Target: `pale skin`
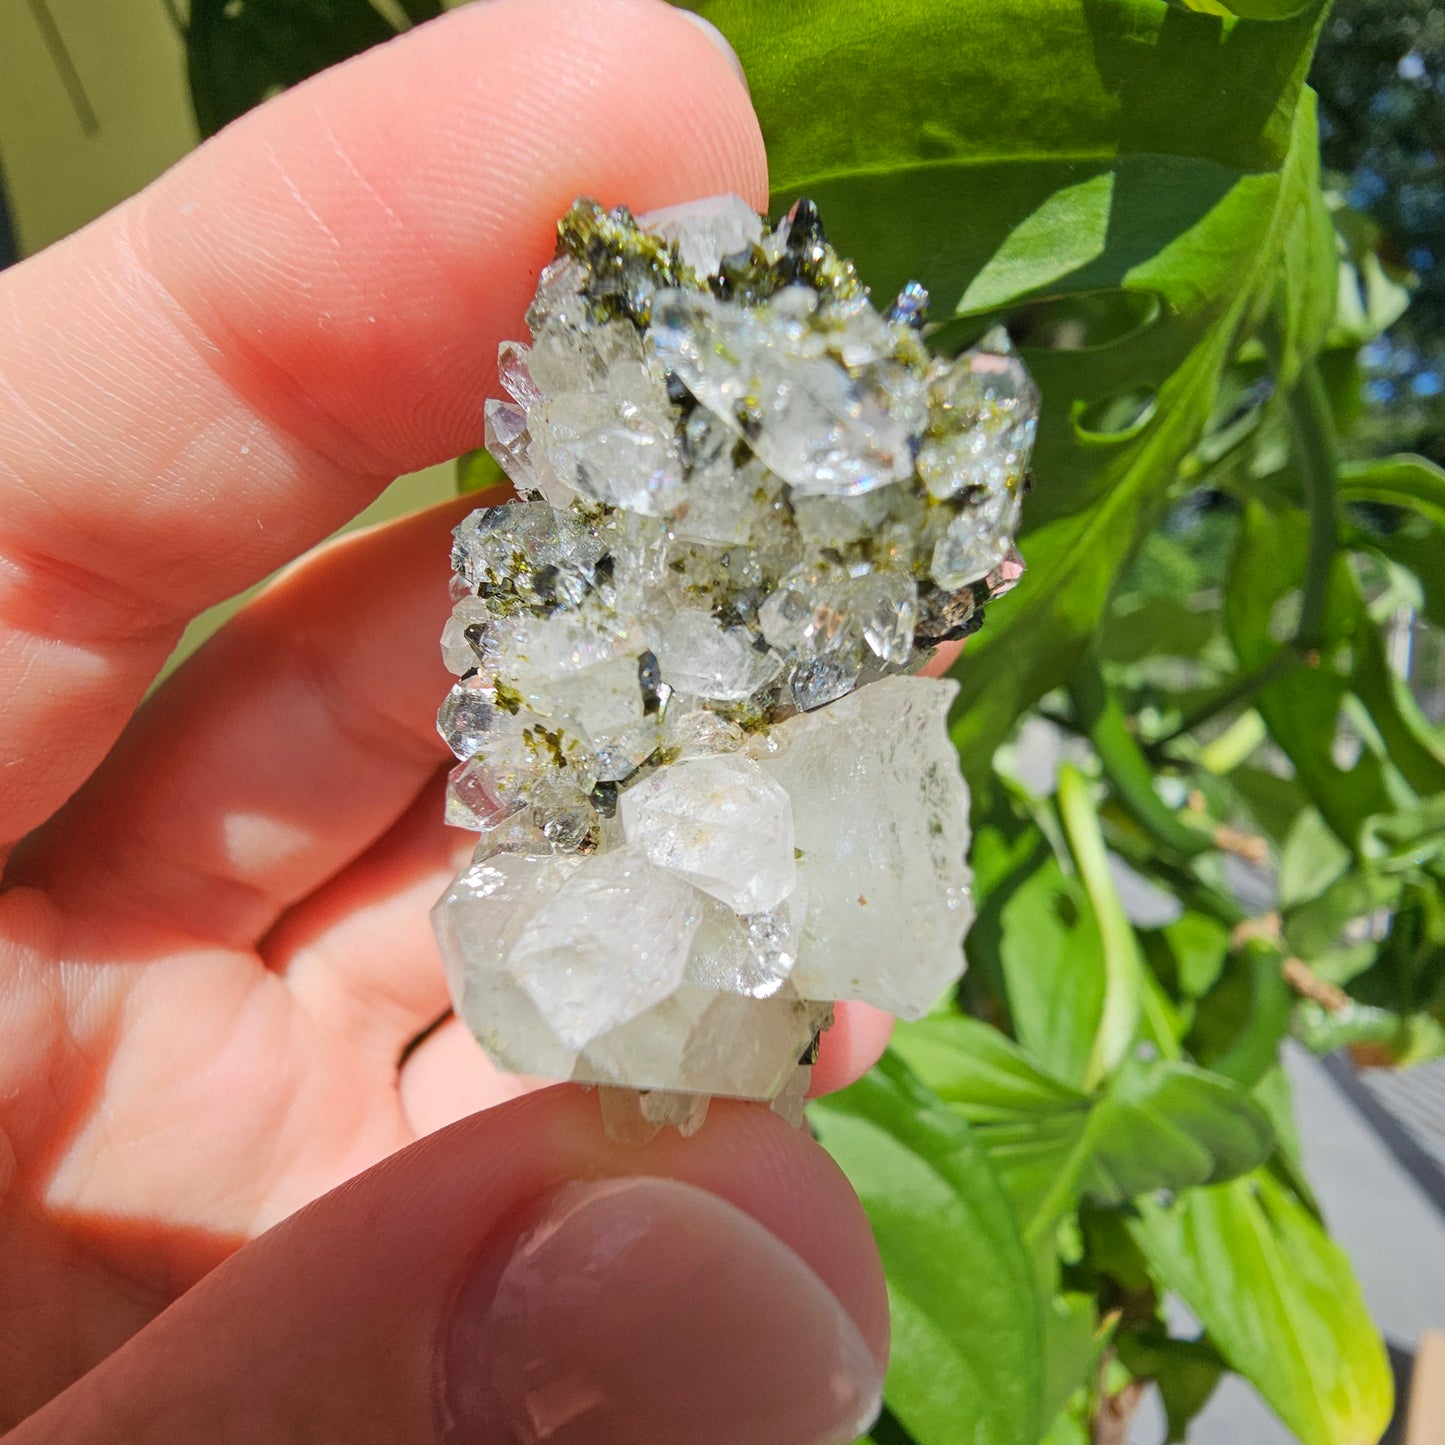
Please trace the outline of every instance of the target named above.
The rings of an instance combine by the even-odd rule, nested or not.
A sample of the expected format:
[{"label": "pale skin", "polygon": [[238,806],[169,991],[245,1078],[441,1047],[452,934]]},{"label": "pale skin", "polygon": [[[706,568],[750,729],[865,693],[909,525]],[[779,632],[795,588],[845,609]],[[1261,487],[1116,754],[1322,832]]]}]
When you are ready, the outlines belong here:
[{"label": "pale skin", "polygon": [[[557,215],[580,192],[641,209],[732,189],[766,207],[764,150],[746,94],[726,56],[698,29],[654,0],[495,0],[457,13],[266,105],[84,232],[0,276],[0,841],[0,1239],[0,1426],[17,1440],[433,1440],[429,1349],[459,1269],[527,1202],[572,1179],[655,1175],[703,1188],[769,1229],[845,1308],[879,1363],[887,1356],[887,1316],[877,1256],[856,1199],[821,1150],[761,1108],[719,1105],[702,1134],[637,1150],[606,1141],[593,1095],[499,1076],[454,1021],[406,1052],[449,1008],[426,912],[470,844],[438,821],[446,756],[432,721],[446,683],[435,641],[446,612],[446,533],[471,503],[452,504],[307,552],[399,475],[477,445],[499,340],[516,336]],[[144,705],[141,699],[191,615],[305,553]],[[826,1040],[819,1084],[837,1088],[868,1066],[887,1040],[887,1020],[855,1007]],[[317,1298],[340,1303],[321,1326]]]}]

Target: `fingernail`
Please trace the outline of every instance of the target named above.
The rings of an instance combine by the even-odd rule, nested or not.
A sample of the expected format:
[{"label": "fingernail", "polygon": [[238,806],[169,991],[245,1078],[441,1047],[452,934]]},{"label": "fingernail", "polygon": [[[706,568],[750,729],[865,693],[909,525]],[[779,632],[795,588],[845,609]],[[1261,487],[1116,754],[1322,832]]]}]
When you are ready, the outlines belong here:
[{"label": "fingernail", "polygon": [[880,1405],[881,1371],[851,1317],[802,1259],[754,1219],[710,1193],[664,1179],[626,1179],[566,1186],[544,1200],[496,1261],[484,1258],[463,1285],[442,1345],[439,1437],[447,1445],[732,1445],[744,1441],[783,1445],[847,1445],[868,1429]]},{"label": "fingernail", "polygon": [[746,89],[751,91],[746,74],[737,53],[723,34],[717,27],[700,15],[690,11],[680,10],[679,14],[702,30],[727,59]]}]

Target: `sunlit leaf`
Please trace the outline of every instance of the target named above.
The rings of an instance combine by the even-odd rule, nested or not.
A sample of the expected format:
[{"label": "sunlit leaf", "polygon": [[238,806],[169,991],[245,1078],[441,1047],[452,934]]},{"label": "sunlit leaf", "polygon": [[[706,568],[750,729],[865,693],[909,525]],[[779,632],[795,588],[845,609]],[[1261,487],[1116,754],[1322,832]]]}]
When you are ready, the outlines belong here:
[{"label": "sunlit leaf", "polygon": [[893,1047],[943,1101],[968,1120],[1016,1202],[1028,1237],[1041,1238],[1084,1197],[1111,1205],[1157,1189],[1178,1189],[1235,1176],[1260,1164],[1274,1148],[1273,1132],[1264,1111],[1237,1084],[1179,1061],[1128,1062],[1098,1095],[1067,1088],[1032,1062],[1022,1049],[980,1021],[955,1016],[933,1018],[898,1027]]},{"label": "sunlit leaf", "polygon": [[[972,778],[986,783],[988,758],[1024,707],[1072,671],[1130,554],[1158,518],[1173,471],[1209,419],[1216,383],[1239,329],[1276,301],[1284,311],[1290,357],[1307,351],[1322,338],[1335,297],[1333,234],[1319,196],[1313,107],[1300,90],[1323,4],[1311,3],[1287,21],[1221,20],[1144,0],[1088,5],[1011,0],[967,8],[917,0],[880,7],[869,0],[796,0],[768,5],[716,0],[704,10],[730,37],[747,67],[769,149],[776,205],[804,192],[816,199],[834,237],[881,295],[916,277],[929,287],[945,339],[968,340],[995,312],[1029,307],[1017,329],[1045,399],[1023,545],[1030,571],[968,648],[954,730]],[[1081,432],[1075,422],[1123,395],[1153,397],[1147,422],[1120,434]],[[1109,295],[1139,303],[1111,308]]]},{"label": "sunlit leaf", "polygon": [[1042,1385],[1042,1335],[1035,1284],[1011,1205],[984,1152],[965,1123],[922,1088],[897,1059],[888,1059],[852,1087],[810,1106],[810,1120],[821,1141],[846,1172],[868,1212],[887,1275],[893,1333],[892,1354],[884,1393],[889,1408],[919,1445],[954,1445],[962,1438],[981,1445],[1012,1445],[1037,1438]]},{"label": "sunlit leaf", "polygon": [[1266,1170],[1224,1185],[1187,1192],[1169,1206],[1142,1200],[1132,1230],[1164,1288],[1176,1292],[1203,1325],[1211,1341],[1231,1367],[1241,1372],[1304,1445],[1357,1445],[1379,1439],[1392,1415],[1392,1383],[1384,1348],[1368,1316],[1348,1262],[1314,1216]]}]

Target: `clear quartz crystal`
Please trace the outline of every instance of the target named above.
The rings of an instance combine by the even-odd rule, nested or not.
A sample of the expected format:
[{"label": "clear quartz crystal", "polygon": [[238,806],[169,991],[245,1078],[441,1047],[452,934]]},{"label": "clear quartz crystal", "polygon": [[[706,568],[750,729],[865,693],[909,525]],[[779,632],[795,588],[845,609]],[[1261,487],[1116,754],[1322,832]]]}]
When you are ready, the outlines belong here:
[{"label": "clear quartz crystal", "polygon": [[502,730],[506,718],[496,704],[495,692],[479,678],[472,678],[455,683],[438,713],[438,731],[457,757],[467,760],[480,751],[489,738]]},{"label": "clear quartz crystal", "polygon": [[476,511],[457,528],[442,658],[458,680],[439,708],[438,728],[460,761],[448,779],[446,821],[479,835],[476,856],[434,911],[457,1012],[501,1069],[594,1085],[613,1136],[642,1140],[665,1126],[693,1132],[716,1094],[764,1100],[799,1124],[817,1039],[838,999],[863,999],[907,1017],[920,1015],[960,972],[969,901],[967,797],[944,723],[954,686],[913,676],[936,644],[971,632],[987,602],[1016,585],[1023,565],[1014,546],[1038,408],[1038,391],[1001,331],[952,361],[931,357],[921,337],[928,293],[913,285],[881,313],[804,202],[771,230],[736,196],[632,216],[581,201],[559,222],[559,258],[544,271],[527,318],[532,340],[499,348],[500,398],[485,405],[487,443],[523,500]]},{"label": "clear quartz crystal", "polygon": [[918,471],[930,493],[937,498],[960,497],[965,505],[936,544],[930,570],[937,585],[951,591],[982,578],[1003,561],[1012,548],[1019,521],[1026,468],[1036,431],[1039,391],[1000,331],[986,338],[984,346],[962,356],[934,382],[935,433],[925,441],[918,455]]},{"label": "clear quartz crystal", "polygon": [[761,242],[763,230],[761,218],[740,197],[729,195],[655,210],[638,218],[639,225],[645,230],[676,245],[681,259],[701,277],[717,276],[723,259],[748,250]]},{"label": "clear quartz crystal", "polygon": [[697,609],[681,609],[659,632],[656,654],[665,674],[680,691],[715,701],[744,701],[781,675],[782,665],[775,655],[756,646],[753,636],[741,628],[726,629],[707,613]]},{"label": "clear quartz crystal", "polygon": [[800,1064],[793,1072],[782,1090],[772,1101],[771,1108],[795,1128],[802,1129],[805,1124],[804,1105],[812,1074],[811,1066]]},{"label": "clear quartz crystal", "polygon": [[885,389],[854,377],[826,350],[823,338],[808,325],[812,312],[801,304],[809,295],[803,288],[787,288],[756,314],[694,291],[663,291],[653,301],[652,343],[657,357],[711,413],[745,437],[760,460],[802,494],[838,496],[862,492],[903,478],[912,472],[911,439],[925,418],[920,397],[898,407]]},{"label": "clear quartz crystal", "polygon": [[922,1016],[959,972],[962,937],[973,916],[967,864],[968,796],[947,731],[947,709],[958,688],[955,683],[916,677],[893,677],[855,691],[832,706],[781,722],[776,729],[779,750],[761,763],[792,800],[799,876],[807,892],[807,908],[792,980],[808,997],[865,1000],[907,1019]]},{"label": "clear quartz crystal", "polygon": [[556,507],[565,507],[577,493],[565,486],[537,447],[528,428],[526,415],[520,406],[493,399],[485,407],[485,440],[487,449],[523,496],[535,495]]},{"label": "clear quartz crystal", "polygon": [[444,663],[453,674],[460,676],[479,668],[483,658],[480,646],[486,626],[491,620],[490,610],[481,599],[469,593],[454,604],[453,611],[443,630],[441,647]]},{"label": "clear quartz crystal", "polygon": [[604,1124],[610,1136],[621,1143],[646,1144],[668,1125],[674,1126],[683,1137],[689,1137],[698,1131],[706,1119],[711,1096],[707,1094],[691,1094],[603,1085],[598,1090]]},{"label": "clear quartz crystal", "polygon": [[580,1049],[673,994],[683,981],[692,940],[702,918],[703,902],[697,890],[675,875],[652,865],[640,848],[626,846],[613,852],[585,857],[560,888],[524,926],[508,955],[508,971],[547,1019],[553,1033],[569,1047]]},{"label": "clear quartz crystal", "polygon": [[681,875],[741,915],[763,912],[781,904],[793,889],[795,871],[792,815],[787,795],[755,761],[735,754],[677,762],[654,773],[623,794],[620,808],[625,838],[640,847],[653,863]]}]

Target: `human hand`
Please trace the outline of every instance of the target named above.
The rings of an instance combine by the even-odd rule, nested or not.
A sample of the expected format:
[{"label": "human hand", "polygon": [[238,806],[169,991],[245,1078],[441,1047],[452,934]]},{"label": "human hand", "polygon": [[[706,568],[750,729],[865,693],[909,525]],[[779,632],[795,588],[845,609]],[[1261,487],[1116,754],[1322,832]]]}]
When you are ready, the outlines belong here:
[{"label": "human hand", "polygon": [[[446,612],[446,533],[470,504],[454,504],[327,546],[285,573],[131,717],[189,616],[303,552],[402,473],[474,446],[500,338],[514,336],[558,214],[581,191],[645,208],[727,190],[766,200],[762,141],[730,61],[685,16],[651,0],[492,0],[434,23],[268,104],[87,231],[0,277],[0,840],[13,840],[0,897],[0,1426],[12,1441],[513,1441],[694,1445],[849,1440],[874,1409],[888,1330],[883,1285],[865,1219],[842,1177],[810,1140],[761,1108],[718,1104],[698,1137],[623,1148],[603,1137],[595,1096],[567,1087],[516,1095],[454,1022],[423,1035],[448,1005],[426,914],[470,841],[439,826],[442,749],[431,720],[447,684],[434,641]],[[887,1026],[854,1009],[828,1037],[819,1077],[836,1085],[868,1064]]]}]

